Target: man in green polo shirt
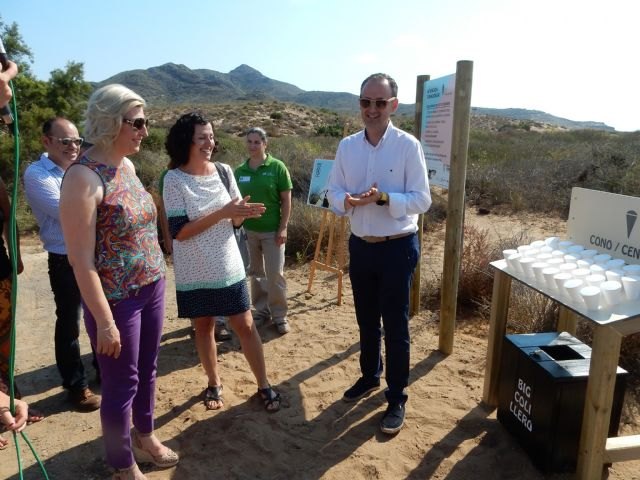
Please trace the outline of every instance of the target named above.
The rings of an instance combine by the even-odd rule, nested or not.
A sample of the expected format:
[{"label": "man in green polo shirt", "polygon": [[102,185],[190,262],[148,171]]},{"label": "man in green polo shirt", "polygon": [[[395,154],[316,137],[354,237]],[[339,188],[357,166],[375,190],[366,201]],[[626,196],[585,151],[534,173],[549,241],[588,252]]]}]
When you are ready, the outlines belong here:
[{"label": "man in green polo shirt", "polygon": [[280,334],[287,334],[290,330],[287,315],[286,281],[283,275],[288,223],[291,211],[291,197],[292,183],[288,170],[283,162],[266,153],[267,143],[267,134],[262,128],[252,128],[247,132],[246,139],[249,158],[235,170],[236,181],[243,196],[250,196],[252,202],[263,203],[266,208],[265,212],[260,218],[248,219],[243,223],[247,234],[250,257],[251,295],[255,311],[254,320],[258,325],[272,319]]}]

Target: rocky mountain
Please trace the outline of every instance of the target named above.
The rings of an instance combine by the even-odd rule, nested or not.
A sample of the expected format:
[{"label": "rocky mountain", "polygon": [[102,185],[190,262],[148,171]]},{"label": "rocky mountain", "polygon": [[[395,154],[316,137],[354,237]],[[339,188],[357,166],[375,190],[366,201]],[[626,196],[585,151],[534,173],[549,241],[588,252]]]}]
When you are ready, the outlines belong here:
[{"label": "rocky mountain", "polygon": [[[109,83],[121,83],[136,91],[153,107],[162,107],[183,104],[218,104],[239,101],[274,101],[287,102],[349,114],[357,113],[357,95],[343,92],[305,91],[291,84],[266,77],[256,69],[244,64],[227,73],[204,69],[192,70],[184,65],[169,63],[156,67],[122,72],[103,81],[93,84],[96,88]],[[554,116],[540,111],[514,108],[500,109],[473,107],[472,114],[477,116],[500,117],[512,120],[551,125],[568,129],[596,129],[613,131],[614,129],[600,122],[578,122]],[[397,114],[412,116],[415,110],[414,104],[401,104]]]}]

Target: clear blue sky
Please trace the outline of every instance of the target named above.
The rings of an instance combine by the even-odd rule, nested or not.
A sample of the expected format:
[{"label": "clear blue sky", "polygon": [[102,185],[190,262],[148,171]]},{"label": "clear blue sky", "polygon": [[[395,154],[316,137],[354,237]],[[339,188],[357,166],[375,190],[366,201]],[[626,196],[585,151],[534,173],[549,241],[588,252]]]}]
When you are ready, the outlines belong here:
[{"label": "clear blue sky", "polygon": [[84,63],[86,80],[100,81],[122,71],[157,66],[169,62],[226,72],[246,63],[270,78],[291,83],[305,90],[344,91],[357,94],[361,80],[371,73],[383,70],[396,78],[400,88],[399,96],[402,103],[414,103],[416,75],[427,74],[434,78],[454,73],[458,59],[474,61],[472,105],[479,107],[536,109],[574,120],[600,121],[623,131],[640,130],[640,74],[638,20],[640,16],[640,0],[539,0],[535,2],[520,0],[280,0],[263,1],[249,0],[202,1],[130,0],[126,1],[14,0],[3,2],[0,13],[5,23],[17,22],[23,38],[35,54],[33,69],[39,79],[48,79],[50,70],[61,68],[70,60]]}]

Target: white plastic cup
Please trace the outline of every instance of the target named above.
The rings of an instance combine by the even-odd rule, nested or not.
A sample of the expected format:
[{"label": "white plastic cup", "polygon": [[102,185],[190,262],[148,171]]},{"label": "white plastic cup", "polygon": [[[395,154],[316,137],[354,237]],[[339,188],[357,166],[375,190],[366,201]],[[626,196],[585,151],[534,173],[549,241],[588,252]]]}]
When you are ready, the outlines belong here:
[{"label": "white plastic cup", "polygon": [[616,269],[621,269],[625,266],[625,262],[623,259],[615,258],[610,260],[604,264],[606,268],[611,270]]},{"label": "white plastic cup", "polygon": [[598,310],[599,305],[600,301],[601,291],[599,287],[589,286],[585,286],[580,291],[580,295],[586,306],[588,310]]},{"label": "white plastic cup", "polygon": [[556,247],[556,248],[565,252],[569,249],[568,248],[574,245],[574,242],[567,240],[562,240],[564,241],[559,241]]},{"label": "white plastic cup", "polygon": [[569,272],[569,273],[573,270],[577,269],[577,264],[575,263],[565,263],[558,266],[558,267],[561,271],[562,272]]},{"label": "white plastic cup", "polygon": [[625,275],[638,276],[640,276],[640,265],[634,264],[630,264],[622,267],[622,269],[625,273]]},{"label": "white plastic cup", "polygon": [[586,283],[587,284],[593,286],[599,287],[602,283],[606,281],[606,277],[604,275],[600,274],[593,274],[588,276],[584,279]]},{"label": "white plastic cup", "polygon": [[502,251],[504,260],[507,260],[509,256],[519,253],[518,252],[516,249],[507,249]]},{"label": "white plastic cup", "polygon": [[564,261],[567,263],[577,263],[577,262],[580,258],[580,256],[575,254],[567,254],[565,255],[564,256]]},{"label": "white plastic cup", "polygon": [[542,240],[537,240],[532,242],[531,241],[530,245],[532,248],[539,249],[544,246],[546,246],[546,243]]},{"label": "white plastic cup", "polygon": [[548,267],[548,264],[544,262],[536,262],[531,265],[531,266],[534,276],[536,280],[540,285],[544,285],[545,281],[544,277],[542,273],[543,270]]},{"label": "white plastic cup", "polygon": [[580,253],[585,250],[583,246],[581,245],[573,245],[567,248],[567,253],[571,254]]},{"label": "white plastic cup", "polygon": [[606,268],[602,265],[596,264],[594,264],[590,266],[589,269],[592,273],[593,274],[599,274],[604,275],[605,271],[606,273]]},{"label": "white plastic cup", "polygon": [[562,250],[554,250],[550,253],[553,257],[557,257],[563,259],[565,254],[566,253]]},{"label": "white plastic cup", "polygon": [[546,263],[557,268],[561,265],[565,263],[564,262],[563,258],[556,257],[552,257],[552,258],[546,261]]},{"label": "white plastic cup", "polygon": [[585,287],[583,280],[572,278],[564,282],[563,287],[571,299],[577,302],[581,302],[582,298],[579,293],[581,288]]},{"label": "white plastic cup", "polygon": [[622,284],[617,281],[605,281],[600,284],[600,288],[604,298],[606,302],[609,306],[613,306],[618,304],[622,302],[624,297],[623,292]]},{"label": "white plastic cup", "polygon": [[551,247],[547,245],[540,247],[539,249],[541,253],[551,253],[554,249]]},{"label": "white plastic cup", "polygon": [[587,276],[591,275],[591,271],[589,269],[585,268],[580,268],[573,270],[569,273],[575,278],[583,279],[584,280]]},{"label": "white plastic cup", "polygon": [[564,288],[564,283],[572,278],[571,274],[567,272],[561,272],[555,275],[554,276],[554,280],[556,283],[557,290],[563,295],[567,295],[567,293],[565,289]]},{"label": "white plastic cup", "polygon": [[558,287],[554,279],[555,275],[560,273],[560,270],[556,267],[552,266],[548,266],[548,267],[542,270],[542,274],[545,280],[545,283],[547,287],[554,291],[558,290]]},{"label": "white plastic cup", "polygon": [[524,275],[528,277],[533,277],[533,273],[532,266],[535,262],[536,264],[536,259],[532,257],[525,256],[520,258],[520,266],[522,270]]},{"label": "white plastic cup", "polygon": [[640,299],[640,277],[634,276],[622,276],[621,280],[623,285],[624,292],[626,297],[629,301],[634,301]]},{"label": "white plastic cup", "polygon": [[578,268],[586,268],[588,269],[592,264],[593,266],[594,262],[591,258],[582,258],[578,260],[577,260],[576,264],[578,265]]},{"label": "white plastic cup", "polygon": [[598,254],[598,251],[594,249],[587,249],[580,252],[582,258],[586,259],[591,258],[592,258]]},{"label": "white plastic cup", "polygon": [[621,270],[617,270],[613,269],[614,270],[606,270],[605,275],[607,279],[607,281],[616,281],[621,282],[622,275],[623,277],[625,273]]},{"label": "white plastic cup", "polygon": [[539,249],[535,248],[531,248],[526,250],[522,253],[522,255],[528,257],[534,257],[534,258],[540,253]]},{"label": "white plastic cup", "polygon": [[532,247],[529,245],[522,245],[517,247],[518,253],[522,254],[521,255],[526,251],[531,249]]},{"label": "white plastic cup", "polygon": [[508,267],[514,272],[520,272],[519,266],[516,264],[518,263],[521,256],[521,255],[517,253],[509,255],[505,258]]},{"label": "white plastic cup", "polygon": [[536,259],[540,262],[549,262],[547,261],[553,258],[550,253],[539,253],[536,257]]},{"label": "white plastic cup", "polygon": [[556,236],[552,236],[550,237],[546,237],[544,241],[546,245],[552,248],[556,248],[556,247],[559,242],[560,238]]},{"label": "white plastic cup", "polygon": [[593,258],[596,264],[604,265],[605,264],[609,261],[611,260],[611,255],[607,254],[600,254],[593,257]]}]

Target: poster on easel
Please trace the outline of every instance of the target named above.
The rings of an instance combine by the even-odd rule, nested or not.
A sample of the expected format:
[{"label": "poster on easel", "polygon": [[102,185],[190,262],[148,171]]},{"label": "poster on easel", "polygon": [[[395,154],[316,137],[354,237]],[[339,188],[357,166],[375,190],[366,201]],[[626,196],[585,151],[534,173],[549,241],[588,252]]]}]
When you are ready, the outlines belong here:
[{"label": "poster on easel", "polygon": [[329,204],[327,196],[328,187],[327,186],[329,175],[333,166],[333,160],[323,159],[316,159],[314,162],[311,178],[307,202],[308,205],[329,210]]}]

